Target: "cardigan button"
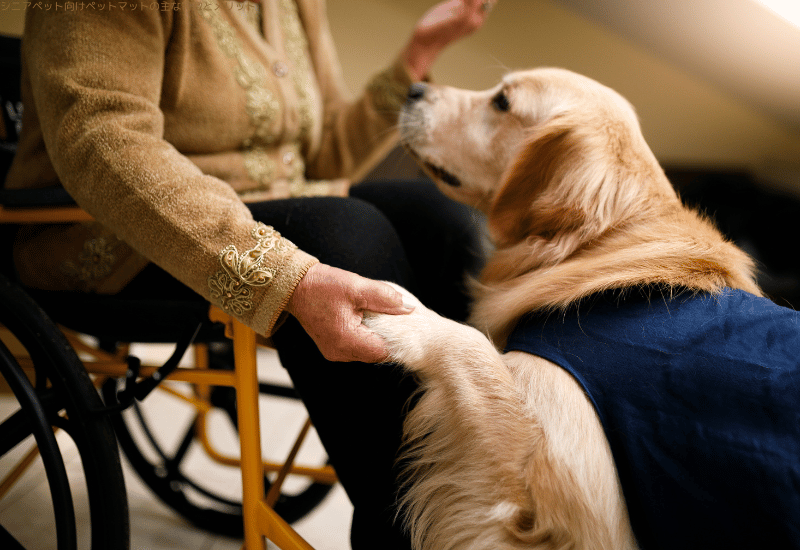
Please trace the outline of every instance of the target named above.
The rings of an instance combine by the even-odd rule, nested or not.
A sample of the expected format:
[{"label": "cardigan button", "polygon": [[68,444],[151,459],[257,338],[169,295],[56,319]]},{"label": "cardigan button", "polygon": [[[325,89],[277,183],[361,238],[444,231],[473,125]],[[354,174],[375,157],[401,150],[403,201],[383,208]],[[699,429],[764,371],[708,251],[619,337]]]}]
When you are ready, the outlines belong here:
[{"label": "cardigan button", "polygon": [[283,154],[282,159],[284,164],[288,166],[292,164],[295,158],[295,153],[291,151],[288,151]]},{"label": "cardigan button", "polygon": [[280,61],[276,61],[272,66],[273,73],[279,78],[285,77],[289,72],[289,68],[286,63]]}]

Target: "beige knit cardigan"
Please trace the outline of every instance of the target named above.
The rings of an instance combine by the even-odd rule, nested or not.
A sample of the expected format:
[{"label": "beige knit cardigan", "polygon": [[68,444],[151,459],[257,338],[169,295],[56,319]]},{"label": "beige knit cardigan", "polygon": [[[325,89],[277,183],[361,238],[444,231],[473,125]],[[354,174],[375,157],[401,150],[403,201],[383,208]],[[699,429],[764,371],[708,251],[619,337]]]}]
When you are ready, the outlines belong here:
[{"label": "beige knit cardigan", "polygon": [[74,11],[31,9],[27,13],[23,51],[23,125],[19,148],[5,185],[11,189],[62,185],[97,222],[87,224],[24,228],[15,242],[15,264],[23,282],[37,288],[116,293],[151,260],[204,297],[228,311],[266,337],[272,333],[294,288],[315,260],[269,227],[255,222],[244,202],[305,195],[346,194],[346,189],[396,142],[396,116],[410,82],[406,69],[398,62],[376,77],[357,100],[347,97],[322,0],[262,0],[260,7],[247,2],[185,1],[179,2],[87,2]]}]

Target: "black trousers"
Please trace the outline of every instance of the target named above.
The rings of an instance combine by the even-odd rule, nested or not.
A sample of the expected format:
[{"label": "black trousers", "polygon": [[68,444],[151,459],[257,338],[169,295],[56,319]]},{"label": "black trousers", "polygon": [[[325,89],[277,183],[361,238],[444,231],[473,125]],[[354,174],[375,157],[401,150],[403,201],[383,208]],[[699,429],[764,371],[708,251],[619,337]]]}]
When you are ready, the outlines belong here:
[{"label": "black trousers", "polygon": [[[364,183],[354,187],[349,198],[306,198],[269,201],[250,205],[255,219],[269,225],[322,262],[374,279],[396,282],[412,291],[425,305],[449,318],[465,320],[467,312],[466,275],[476,273],[482,264],[480,220],[473,211],[442,196],[430,181]],[[308,335],[292,317],[273,336],[281,360],[303,400],[332,463],[354,507],[351,541],[353,549],[407,550],[411,547],[397,520],[398,454],[401,445],[403,417],[417,386],[413,378],[396,366],[355,363],[332,363],[324,359]],[[136,293],[139,286],[153,289],[152,270],[131,283],[124,293]]]}]

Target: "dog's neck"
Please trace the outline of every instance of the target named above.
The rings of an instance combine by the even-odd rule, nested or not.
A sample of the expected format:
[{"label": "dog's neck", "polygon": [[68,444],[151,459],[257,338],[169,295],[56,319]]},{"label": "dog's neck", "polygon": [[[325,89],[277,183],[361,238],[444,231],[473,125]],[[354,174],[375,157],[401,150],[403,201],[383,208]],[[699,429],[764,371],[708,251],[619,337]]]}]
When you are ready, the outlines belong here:
[{"label": "dog's neck", "polygon": [[499,249],[490,259],[474,289],[475,300],[471,320],[474,325],[490,334],[496,344],[502,345],[520,317],[534,311],[561,310],[590,295],[607,290],[652,285],[667,289],[676,289],[716,293],[725,287],[740,288],[760,296],[760,290],[755,282],[753,262],[744,252],[726,241],[710,223],[694,212],[677,207],[652,217],[643,216],[611,227],[598,236],[572,244],[564,258],[554,262],[546,241],[535,238]]}]

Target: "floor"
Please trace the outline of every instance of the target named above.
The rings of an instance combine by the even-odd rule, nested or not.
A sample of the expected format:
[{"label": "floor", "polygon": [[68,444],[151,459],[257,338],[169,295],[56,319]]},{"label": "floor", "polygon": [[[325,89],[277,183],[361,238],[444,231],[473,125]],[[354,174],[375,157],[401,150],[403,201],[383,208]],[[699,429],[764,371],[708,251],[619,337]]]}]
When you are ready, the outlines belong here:
[{"label": "floor", "polygon": [[[242,541],[212,534],[193,526],[159,501],[148,487],[143,484],[127,462],[123,459],[130,511],[131,531],[131,548],[135,550],[240,550]],[[53,547],[52,531],[54,522],[48,490],[41,461],[37,461],[0,502],[0,523],[20,541],[27,550],[45,550]],[[337,485],[324,501],[307,516],[295,523],[294,528],[317,550],[348,550],[349,527],[352,508],[341,486]],[[290,448],[295,434],[306,418],[301,405],[289,400],[261,402],[263,448],[275,449],[279,456]],[[146,398],[144,410],[147,418],[158,418],[165,431],[157,436],[166,449],[170,446],[170,439],[185,433],[189,407],[184,401],[164,392],[157,392]],[[238,470],[222,467],[208,460],[202,452],[192,448],[183,464],[198,479],[207,481],[214,490],[234,498],[240,497],[241,488],[237,484]],[[81,462],[68,436],[62,432],[56,435],[66,457],[65,462],[72,482],[72,489],[79,523],[81,548],[87,548],[87,531],[80,519],[85,513],[85,496],[80,483]],[[259,378],[263,381],[287,383],[287,377],[271,350],[259,350]],[[224,417],[211,419],[211,434],[223,451],[235,443],[230,434],[230,426]],[[324,452],[312,432],[310,440],[304,443],[298,461],[313,464],[324,459]],[[144,360],[158,361],[170,352],[160,345],[135,348],[132,352]],[[16,403],[10,395],[0,393],[0,422],[16,409]],[[14,462],[10,454],[0,459],[0,479],[4,478]],[[295,490],[302,481],[288,481],[287,490]],[[179,385],[174,385],[177,391],[186,393]]]}]

